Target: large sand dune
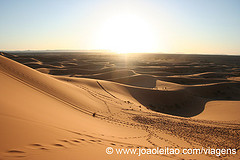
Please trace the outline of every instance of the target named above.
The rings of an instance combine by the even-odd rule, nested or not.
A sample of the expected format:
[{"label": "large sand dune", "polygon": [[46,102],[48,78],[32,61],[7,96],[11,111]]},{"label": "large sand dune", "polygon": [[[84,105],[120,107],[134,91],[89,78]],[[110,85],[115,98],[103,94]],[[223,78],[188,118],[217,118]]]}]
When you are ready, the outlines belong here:
[{"label": "large sand dune", "polygon": [[[0,159],[30,159],[34,160],[51,159],[217,159],[222,158],[239,159],[239,152],[235,155],[223,155],[219,157],[215,155],[171,155],[167,154],[161,155],[129,155],[106,154],[106,147],[121,148],[154,148],[158,147],[183,148],[234,148],[239,149],[239,127],[240,85],[238,81],[229,80],[218,82],[199,83],[189,84],[176,83],[160,77],[140,74],[130,70],[120,70],[109,67],[109,63],[99,62],[97,67],[89,69],[93,74],[84,78],[79,78],[78,74],[83,75],[91,66],[88,61],[79,61],[74,57],[73,61],[62,60],[58,63],[54,62],[48,63],[42,58],[34,57],[29,58],[2,53],[0,57],[0,104],[1,108],[0,113]],[[67,76],[54,76],[42,73],[32,68],[49,73],[54,69],[50,67],[46,72],[46,65],[52,64],[57,69],[57,65],[67,71]],[[85,70],[77,65],[89,66]],[[21,64],[10,59],[21,60]],[[201,74],[189,77],[199,76],[203,78]],[[185,80],[189,76],[184,75]],[[25,65],[33,66],[31,68]]]}]

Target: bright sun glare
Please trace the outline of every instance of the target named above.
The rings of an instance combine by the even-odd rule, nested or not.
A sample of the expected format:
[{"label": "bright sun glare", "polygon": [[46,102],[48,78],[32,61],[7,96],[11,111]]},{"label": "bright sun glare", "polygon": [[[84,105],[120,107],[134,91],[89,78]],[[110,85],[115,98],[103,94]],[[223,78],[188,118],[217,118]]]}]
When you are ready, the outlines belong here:
[{"label": "bright sun glare", "polygon": [[156,52],[158,43],[156,36],[157,35],[154,31],[153,26],[142,18],[132,14],[120,14],[122,15],[117,15],[112,17],[105,22],[104,22],[102,26],[100,26],[97,41],[97,45],[102,48],[104,49],[108,49],[118,53],[126,53],[149,52]]}]

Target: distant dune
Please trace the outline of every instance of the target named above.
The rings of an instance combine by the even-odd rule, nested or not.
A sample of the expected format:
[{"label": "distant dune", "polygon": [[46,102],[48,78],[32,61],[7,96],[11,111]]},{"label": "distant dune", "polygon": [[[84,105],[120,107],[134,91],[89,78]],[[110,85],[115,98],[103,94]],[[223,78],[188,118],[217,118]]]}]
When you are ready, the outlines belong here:
[{"label": "distant dune", "polygon": [[108,80],[120,78],[125,77],[136,75],[136,73],[134,71],[130,70],[114,70],[116,71],[112,71],[101,73],[89,75],[85,75],[81,77],[96,79]]},{"label": "distant dune", "polygon": [[[118,155],[114,153],[110,155],[106,154],[106,147],[119,148],[154,148],[158,147],[183,148],[234,148],[239,149],[240,119],[240,84],[237,78],[239,74],[235,71],[219,74],[215,72],[209,72],[182,74],[174,74],[173,70],[167,69],[172,72],[169,76],[159,76],[140,73],[135,65],[141,62],[142,67],[148,59],[135,62],[125,69],[120,62],[112,64],[117,60],[102,56],[98,62],[98,58],[75,55],[62,56],[58,59],[58,55],[50,57],[14,55],[1,53],[0,58],[0,104],[1,108],[0,113],[0,159],[30,159],[34,160],[53,159],[65,160],[84,159],[203,159],[222,158],[209,155],[167,155]],[[237,155],[224,155],[223,157],[229,159],[239,159],[239,150]],[[168,58],[163,58],[165,64]]]}]

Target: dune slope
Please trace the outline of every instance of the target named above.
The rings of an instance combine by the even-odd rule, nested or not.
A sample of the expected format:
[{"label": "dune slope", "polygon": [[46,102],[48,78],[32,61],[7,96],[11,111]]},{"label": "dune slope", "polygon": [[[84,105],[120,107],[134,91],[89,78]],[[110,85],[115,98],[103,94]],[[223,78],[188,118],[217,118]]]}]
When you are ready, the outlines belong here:
[{"label": "dune slope", "polygon": [[[49,159],[121,159],[210,159],[214,158],[209,155],[144,155],[140,156],[136,155],[118,155],[115,153],[111,155],[106,154],[106,147],[121,148],[154,148],[158,147],[183,148],[219,147],[230,148],[239,148],[239,121],[238,114],[229,113],[232,118],[221,119],[217,115],[211,119],[212,112],[211,105],[215,107],[220,104],[210,104],[209,110],[204,110],[205,103],[211,103],[212,93],[203,97],[200,89],[193,86],[189,88],[165,82],[162,82],[158,85],[165,85],[172,88],[172,90],[161,90],[127,85],[102,80],[46,75],[19,63],[2,56],[0,56],[0,83],[1,87],[0,98],[0,142],[0,159],[32,159],[36,160]],[[223,111],[224,105],[219,108],[219,114],[227,115],[228,113]],[[239,155],[227,155],[227,158],[239,158]],[[236,109],[238,101],[231,107]],[[198,114],[198,116],[191,118],[184,118]],[[152,111],[153,109],[164,113],[159,113]],[[221,139],[216,143],[215,139]]]}]

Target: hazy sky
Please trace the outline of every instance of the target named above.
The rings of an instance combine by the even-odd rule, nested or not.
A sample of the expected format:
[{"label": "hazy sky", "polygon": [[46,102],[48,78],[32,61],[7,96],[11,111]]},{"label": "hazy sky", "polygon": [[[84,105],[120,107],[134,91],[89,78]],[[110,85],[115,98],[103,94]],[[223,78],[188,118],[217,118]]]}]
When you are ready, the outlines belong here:
[{"label": "hazy sky", "polygon": [[39,50],[50,49],[101,49],[120,50],[126,52],[142,51],[145,52],[164,52],[203,53],[232,54],[240,54],[240,0],[0,0],[1,11],[0,18],[0,50],[16,50],[35,49]]}]

